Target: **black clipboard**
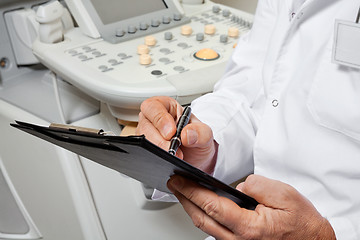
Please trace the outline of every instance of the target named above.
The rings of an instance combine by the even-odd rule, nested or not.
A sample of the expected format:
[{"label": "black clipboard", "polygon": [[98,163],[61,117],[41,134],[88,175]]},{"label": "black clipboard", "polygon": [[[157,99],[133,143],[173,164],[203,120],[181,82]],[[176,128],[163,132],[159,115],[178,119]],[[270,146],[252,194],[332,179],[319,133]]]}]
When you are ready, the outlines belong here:
[{"label": "black clipboard", "polygon": [[128,176],[137,180],[151,187],[167,193],[171,193],[166,184],[171,175],[177,174],[192,180],[222,196],[229,198],[241,207],[252,210],[254,210],[258,203],[252,198],[196,168],[179,158],[170,154],[147,140],[144,135],[140,136],[108,136],[101,130],[97,130],[56,124],[45,127],[23,122],[18,121],[9,125],[21,130],[61,147]]}]

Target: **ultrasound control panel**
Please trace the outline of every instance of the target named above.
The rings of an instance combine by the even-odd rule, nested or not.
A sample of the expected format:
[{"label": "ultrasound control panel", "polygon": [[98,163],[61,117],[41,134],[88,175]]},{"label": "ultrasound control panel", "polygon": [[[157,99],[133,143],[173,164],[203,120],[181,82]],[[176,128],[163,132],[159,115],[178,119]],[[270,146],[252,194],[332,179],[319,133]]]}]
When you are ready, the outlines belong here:
[{"label": "ultrasound control panel", "polygon": [[253,15],[218,4],[206,2],[201,10],[183,16],[187,21],[180,25],[114,44],[112,41],[89,36],[81,28],[73,28],[65,33],[63,41],[52,44],[45,44],[38,40],[34,43],[33,48],[35,54],[43,64],[86,93],[107,104],[114,116],[120,119],[130,121],[137,121],[140,103],[151,96],[163,95],[175,98],[182,104],[187,104],[196,98],[213,90],[213,86],[222,76],[227,61],[233,52],[240,37],[251,29]]}]

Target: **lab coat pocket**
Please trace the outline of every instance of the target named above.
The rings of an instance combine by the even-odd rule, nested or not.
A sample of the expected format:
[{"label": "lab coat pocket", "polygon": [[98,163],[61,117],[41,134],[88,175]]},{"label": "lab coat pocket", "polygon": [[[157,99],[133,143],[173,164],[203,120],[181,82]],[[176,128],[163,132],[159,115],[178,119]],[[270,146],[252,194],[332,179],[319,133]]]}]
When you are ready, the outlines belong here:
[{"label": "lab coat pocket", "polygon": [[307,104],[310,111],[316,122],[321,125],[328,128],[346,135],[360,142],[360,70],[354,68],[342,66],[331,62],[331,48],[328,48],[320,63],[311,89],[309,95]]}]

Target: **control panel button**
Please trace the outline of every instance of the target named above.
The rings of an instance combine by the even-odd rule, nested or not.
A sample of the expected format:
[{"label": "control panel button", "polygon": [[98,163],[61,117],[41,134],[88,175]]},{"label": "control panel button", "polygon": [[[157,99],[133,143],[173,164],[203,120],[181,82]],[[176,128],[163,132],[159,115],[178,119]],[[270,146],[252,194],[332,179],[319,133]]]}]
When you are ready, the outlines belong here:
[{"label": "control panel button", "polygon": [[182,66],[175,66],[173,69],[176,71],[181,72],[185,70],[186,69]]},{"label": "control panel button", "polygon": [[178,43],[177,46],[183,48],[187,48],[189,45],[186,43],[184,42],[180,42],[182,43]]},{"label": "control panel button", "polygon": [[231,13],[230,10],[226,9],[224,9],[222,13],[223,16],[225,17],[229,17]]},{"label": "control panel button", "polygon": [[117,29],[116,32],[116,37],[123,37],[125,35],[125,31],[122,29]]},{"label": "control panel button", "polygon": [[86,60],[89,58],[85,55],[79,55],[79,59],[82,60]]},{"label": "control panel button", "polygon": [[128,27],[128,33],[132,34],[136,33],[137,29],[135,26],[131,25],[129,26]]},{"label": "control panel button", "polygon": [[139,56],[141,57],[140,58],[139,60],[141,65],[147,65],[151,64],[152,60],[150,55],[148,54],[143,54]]},{"label": "control panel button", "polygon": [[153,19],[151,22],[151,26],[154,27],[159,27],[160,23],[160,21],[156,19]]},{"label": "control panel button", "polygon": [[187,25],[183,26],[181,28],[181,34],[187,36],[191,35],[193,31],[191,26]]},{"label": "control panel button", "polygon": [[157,41],[155,37],[151,36],[146,36],[144,40],[145,40],[145,45],[149,46],[153,46],[156,45]]},{"label": "control panel button", "polygon": [[197,33],[196,36],[196,40],[199,41],[203,41],[204,39],[204,34],[202,33]]},{"label": "control panel button", "polygon": [[168,16],[163,16],[162,21],[164,24],[169,24],[171,22],[171,18]]},{"label": "control panel button", "polygon": [[233,37],[235,38],[239,36],[239,29],[235,27],[230,27],[228,30],[228,35],[229,37]]},{"label": "control panel button", "polygon": [[168,48],[161,48],[160,51],[161,52],[165,54],[168,54],[172,51]]},{"label": "control panel button", "polygon": [[68,53],[73,56],[77,55],[79,53],[75,50],[70,50]]},{"label": "control panel button", "polygon": [[172,40],[173,36],[172,32],[165,32],[164,35],[164,39],[167,40]]},{"label": "control panel button", "polygon": [[141,22],[140,25],[140,30],[147,30],[149,26],[146,22]]},{"label": "control panel button", "polygon": [[220,42],[223,43],[227,43],[228,41],[228,35],[224,34],[220,35]]},{"label": "control panel button", "polygon": [[220,56],[217,52],[212,49],[208,48],[204,48],[195,53],[194,56],[196,59],[205,61],[209,61],[218,59]]},{"label": "control panel button", "polygon": [[154,70],[150,73],[153,75],[159,76],[163,74],[161,70]]},{"label": "control panel button", "polygon": [[160,58],[159,61],[163,63],[169,63],[171,60],[168,58]]},{"label": "control panel button", "polygon": [[182,19],[182,15],[179,13],[175,13],[173,17],[174,21],[180,21]]},{"label": "control panel button", "polygon": [[123,53],[119,53],[117,56],[121,58],[126,58],[127,56],[127,54]]},{"label": "control panel button", "polygon": [[205,34],[210,35],[211,35],[215,34],[216,30],[216,29],[215,25],[209,24],[207,25],[205,25],[205,31],[204,29]]},{"label": "control panel button", "polygon": [[137,53],[141,55],[142,54],[148,54],[149,52],[149,47],[147,45],[143,44],[141,46],[140,44],[137,48]]},{"label": "control panel button", "polygon": [[215,13],[219,13],[221,9],[220,10],[220,6],[216,5],[215,4],[212,8],[212,12]]}]

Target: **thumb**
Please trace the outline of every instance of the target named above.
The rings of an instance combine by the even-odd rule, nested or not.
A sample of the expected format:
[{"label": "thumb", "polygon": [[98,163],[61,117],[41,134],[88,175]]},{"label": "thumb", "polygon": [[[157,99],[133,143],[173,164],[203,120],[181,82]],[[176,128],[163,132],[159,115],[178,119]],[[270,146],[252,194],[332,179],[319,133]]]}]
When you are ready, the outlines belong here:
[{"label": "thumb", "polygon": [[213,143],[213,136],[211,128],[207,125],[199,121],[193,121],[185,127],[184,128],[181,134],[182,143],[185,147],[194,148],[205,148],[209,147],[209,145]]},{"label": "thumb", "polygon": [[285,183],[267,178],[262,176],[256,175],[251,175],[247,177],[246,181],[236,188],[241,191],[245,194],[253,198],[265,206],[277,209],[283,209],[287,207],[293,200],[297,201],[296,197],[297,198],[301,196],[296,190],[296,189]]}]

